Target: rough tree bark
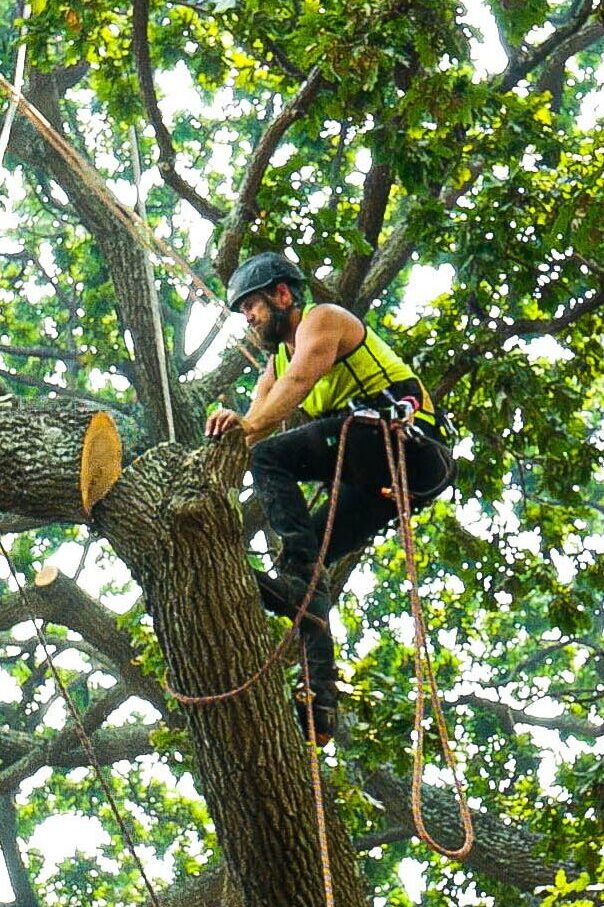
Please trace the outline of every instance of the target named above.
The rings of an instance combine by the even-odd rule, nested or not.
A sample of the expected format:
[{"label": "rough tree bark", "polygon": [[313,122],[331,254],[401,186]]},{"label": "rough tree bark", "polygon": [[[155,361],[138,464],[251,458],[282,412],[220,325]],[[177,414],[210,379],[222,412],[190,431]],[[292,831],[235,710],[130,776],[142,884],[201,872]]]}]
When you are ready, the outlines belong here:
[{"label": "rough tree bark", "polygon": [[[127,468],[108,496],[95,507],[91,525],[108,539],[143,588],[174,687],[193,696],[224,691],[240,684],[265,661],[271,647],[257,589],[246,562],[237,497],[229,489],[239,490],[247,459],[242,434],[233,431],[220,442],[191,452],[178,445],[165,443],[150,449]],[[280,666],[275,666],[245,694],[216,705],[185,707],[197,769],[225,856],[229,873],[246,906],[323,907],[324,897],[315,811],[305,749]],[[51,413],[3,412],[0,430],[0,462],[9,467],[0,480],[0,509],[16,511],[33,518],[64,519],[67,513],[84,522],[86,516],[78,499],[82,428],[85,417],[70,412],[59,432],[60,411]],[[328,800],[328,828],[337,907],[357,907],[367,904],[353,849],[332,804]],[[32,447],[19,438],[26,420],[31,436],[42,440]],[[50,495],[55,479],[48,474],[49,461],[60,482]],[[16,497],[14,487],[28,491]]]}]

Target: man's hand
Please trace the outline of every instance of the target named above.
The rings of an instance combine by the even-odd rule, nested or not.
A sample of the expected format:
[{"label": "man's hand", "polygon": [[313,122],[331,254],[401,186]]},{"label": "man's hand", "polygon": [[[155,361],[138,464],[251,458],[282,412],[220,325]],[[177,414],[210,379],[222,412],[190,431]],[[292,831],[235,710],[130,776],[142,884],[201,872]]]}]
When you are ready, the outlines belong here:
[{"label": "man's hand", "polygon": [[205,429],[205,437],[218,438],[228,431],[238,426],[242,426],[242,419],[234,410],[223,408],[214,411],[207,419]]}]

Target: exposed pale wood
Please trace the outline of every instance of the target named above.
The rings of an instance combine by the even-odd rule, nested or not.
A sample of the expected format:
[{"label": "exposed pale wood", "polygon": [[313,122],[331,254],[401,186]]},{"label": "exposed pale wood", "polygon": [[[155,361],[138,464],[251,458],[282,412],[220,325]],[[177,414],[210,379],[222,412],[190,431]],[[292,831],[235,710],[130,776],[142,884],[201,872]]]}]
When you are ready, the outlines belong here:
[{"label": "exposed pale wood", "polygon": [[37,573],[34,580],[36,587],[41,588],[52,585],[57,579],[59,575],[59,569],[53,566],[47,566]]},{"label": "exposed pale wood", "polygon": [[122,449],[120,437],[114,422],[110,415],[104,411],[93,414],[84,437],[80,473],[80,484],[84,511],[89,515],[93,506],[107,494],[120,477],[122,468]]}]

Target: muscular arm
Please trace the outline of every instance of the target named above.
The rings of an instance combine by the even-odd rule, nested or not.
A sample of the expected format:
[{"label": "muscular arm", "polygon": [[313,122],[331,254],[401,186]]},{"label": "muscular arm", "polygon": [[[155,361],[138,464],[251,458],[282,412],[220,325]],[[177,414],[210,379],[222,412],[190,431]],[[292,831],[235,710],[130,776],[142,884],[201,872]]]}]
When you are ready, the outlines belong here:
[{"label": "muscular arm", "polygon": [[267,367],[260,377],[256,386],[256,391],[255,396],[245,416],[246,421],[254,417],[253,416],[262,406],[276,381],[274,361],[274,357],[272,355],[268,361]]},{"label": "muscular arm", "polygon": [[272,355],[268,362],[267,367],[261,376],[257,384],[255,397],[241,422],[246,432],[248,445],[255,443],[271,433],[272,427],[267,428],[258,432],[255,432],[253,436],[247,431],[247,426],[252,419],[263,409],[266,399],[277,380],[275,376],[274,358]]},{"label": "muscular arm", "polygon": [[280,424],[283,419],[287,419],[308,394],[314,385],[333,365],[336,359],[343,328],[340,316],[332,309],[317,307],[299,325],[296,335],[296,346],[289,368],[285,374],[274,382],[266,396],[251,407],[242,424],[250,442],[253,443]]}]

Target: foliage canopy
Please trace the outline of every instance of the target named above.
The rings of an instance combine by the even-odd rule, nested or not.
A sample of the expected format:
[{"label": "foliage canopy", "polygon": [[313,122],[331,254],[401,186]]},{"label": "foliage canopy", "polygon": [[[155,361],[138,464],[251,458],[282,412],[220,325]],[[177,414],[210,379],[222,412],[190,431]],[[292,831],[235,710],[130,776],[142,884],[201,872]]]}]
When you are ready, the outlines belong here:
[{"label": "foliage canopy", "polygon": [[[362,559],[371,590],[361,597],[349,586],[339,601],[339,654],[349,693],[345,698],[346,732],[324,765],[377,905],[410,905],[401,859],[423,860],[424,904],[537,904],[536,886],[551,886],[542,904],[591,903],[602,878],[599,850],[604,782],[596,741],[602,737],[601,697],[604,683],[602,525],[604,227],[604,143],[600,121],[586,126],[586,99],[601,85],[604,20],[600,2],[487,1],[509,62],[499,74],[477,72],[473,50],[480,34],[458,2],[438,0],[228,0],[119,4],[35,0],[26,23],[8,0],[1,0],[0,70],[11,74],[22,24],[28,51],[28,96],[105,177],[126,205],[136,202],[134,140],[141,159],[146,218],[219,294],[237,259],[267,248],[288,249],[314,277],[314,294],[349,306],[391,342],[454,416],[460,432],[457,488],[416,519],[423,600],[434,643],[434,664],[474,808],[504,829],[510,857],[507,871],[497,872],[497,836],[478,826],[487,857],[472,867],[451,866],[419,845],[379,783],[386,771],[403,784],[410,772],[413,711],[413,654],[404,594],[404,559],[390,531]],[[128,425],[131,454],[154,444],[152,389],[133,350],[150,341],[136,320],[137,280],[118,277],[129,261],[65,173],[18,117],[5,161],[11,176],[2,198],[11,214],[0,248],[0,405],[26,407],[49,395],[101,402]],[[0,681],[15,692],[0,703],[0,842],[19,904],[143,904],[139,878],[93,774],[62,752],[63,721],[49,721],[58,695],[6,581],[0,602]],[[222,865],[216,832],[194,777],[190,743],[172,705],[151,696],[153,715],[134,704],[121,725],[101,723],[134,692],[113,659],[112,633],[100,645],[56,614],[45,623],[66,681],[84,713],[98,706],[98,743],[135,836],[169,871],[176,904]],[[86,588],[98,561],[101,608],[125,610],[113,627],[137,649],[137,669],[150,688],[163,676],[164,662],[135,587],[107,545],[92,543],[86,526],[23,526],[14,514],[0,516],[16,566],[29,583],[39,565],[69,542],[83,559],[76,581]],[[161,261],[155,273],[175,394],[191,406],[189,446],[199,443],[205,409],[220,401],[244,411],[258,375],[232,348],[212,372],[201,368],[199,305]],[[56,815],[96,816],[104,832],[98,850],[44,872],[44,856],[29,844],[38,827]],[[428,780],[438,794],[446,775],[430,724]],[[58,758],[14,765],[44,741]],[[422,300],[413,304],[410,291],[422,274]],[[20,792],[20,785],[44,764],[50,767]],[[261,527],[255,516],[245,525],[249,540]]]}]

